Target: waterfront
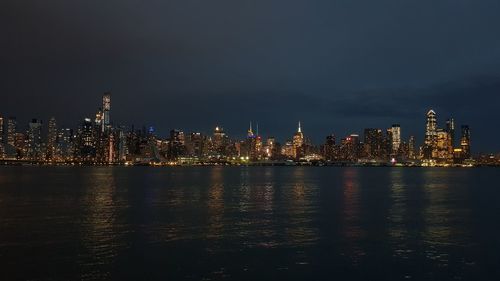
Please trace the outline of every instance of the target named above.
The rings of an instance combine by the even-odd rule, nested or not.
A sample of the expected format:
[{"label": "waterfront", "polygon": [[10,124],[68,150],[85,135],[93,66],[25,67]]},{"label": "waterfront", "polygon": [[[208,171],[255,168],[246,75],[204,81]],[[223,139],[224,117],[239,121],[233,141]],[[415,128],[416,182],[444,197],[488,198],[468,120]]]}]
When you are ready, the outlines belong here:
[{"label": "waterfront", "polygon": [[140,280],[149,279],[194,280],[342,280],[500,280],[500,189],[500,174],[493,168],[456,169],[433,168],[291,167],[166,167],[161,169],[149,167],[24,167],[0,166],[0,260],[3,269],[0,273],[1,280]]}]

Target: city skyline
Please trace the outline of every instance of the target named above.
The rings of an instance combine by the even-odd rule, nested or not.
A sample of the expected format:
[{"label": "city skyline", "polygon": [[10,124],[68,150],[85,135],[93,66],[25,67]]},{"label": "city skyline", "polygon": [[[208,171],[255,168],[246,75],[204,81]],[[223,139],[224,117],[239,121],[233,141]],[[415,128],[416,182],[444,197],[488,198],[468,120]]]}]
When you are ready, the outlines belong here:
[{"label": "city skyline", "polygon": [[[239,124],[236,128],[225,125],[225,121],[215,122],[208,127],[202,126],[194,126],[194,128],[188,128],[184,126],[175,126],[176,121],[169,121],[173,126],[166,127],[164,126],[155,126],[156,123],[162,123],[153,121],[148,123],[137,120],[131,123],[119,120],[113,122],[113,125],[138,128],[143,127],[153,127],[160,137],[168,137],[170,129],[184,129],[204,133],[211,133],[214,128],[220,126],[231,132],[231,135],[236,138],[242,138],[246,136],[247,132],[243,125],[253,122],[258,127],[260,123],[260,132],[265,132],[259,135],[282,139],[286,139],[290,132],[296,127],[296,123],[300,122],[304,123],[303,119],[307,120],[309,116],[304,116],[295,120],[289,120],[286,118],[277,118],[282,125],[284,120],[288,120],[285,126],[275,134],[269,130],[266,124],[258,121],[258,118],[249,116],[249,120]],[[377,128],[382,124],[365,119],[367,124],[375,124],[375,126],[366,126],[356,127],[345,130],[337,130],[333,128],[319,128],[313,123],[306,123],[307,127],[312,129],[308,129],[308,137],[315,142],[321,142],[327,134],[332,134],[339,135],[362,134],[365,129],[370,127]],[[14,114],[4,114],[4,112],[0,112],[0,116],[6,125],[10,117],[12,117],[21,122],[21,127],[24,122],[27,128],[30,120],[36,120],[47,123],[54,117],[58,122],[59,126],[70,128],[78,126],[84,118],[95,118],[88,114],[73,121],[69,121],[61,117],[48,114],[46,119],[37,117],[21,118]],[[398,134],[403,138],[416,137],[418,143],[425,143],[425,135],[420,136],[422,132],[426,131],[425,125],[420,124],[420,128],[413,129],[408,126],[403,125],[404,130],[401,130],[401,126],[397,121],[392,121],[392,126],[398,126],[399,130]],[[101,97],[103,101],[101,106],[96,108],[99,112],[95,113],[107,124],[102,126],[103,132],[105,127],[112,126],[109,120],[110,100],[111,91],[106,91]],[[478,145],[479,141],[475,137],[474,142],[478,152],[485,153],[497,153],[500,151],[483,149]],[[450,119],[455,120],[451,115],[447,117],[440,115],[441,119],[436,126],[446,127],[447,123]],[[413,121],[407,123],[421,123],[417,116],[414,116]],[[120,108],[114,110],[113,115],[120,115]],[[178,118],[178,124],[184,124],[182,118]],[[422,112],[428,112],[428,108]],[[432,107],[430,110],[435,111]],[[40,116],[36,114],[31,115]]]},{"label": "city skyline", "polygon": [[215,126],[212,132],[207,133],[179,127],[171,129],[167,138],[151,126],[123,125],[112,121],[111,92],[106,92],[102,95],[101,104],[96,109],[94,118],[85,117],[77,127],[60,127],[56,118],[50,117],[46,130],[41,119],[32,119],[24,130],[16,118],[12,116],[5,119],[0,116],[0,155],[1,159],[57,163],[120,164],[133,163],[185,163],[226,162],[231,163],[271,161],[275,163],[287,160],[298,162],[322,161],[330,163],[360,163],[369,164],[400,163],[406,165],[440,166],[445,165],[475,165],[474,158],[481,159],[482,155],[473,152],[470,126],[466,124],[456,125],[455,119],[451,117],[440,123],[437,113],[431,108],[427,113],[423,141],[419,143],[416,134],[410,134],[406,138],[402,133],[402,125],[395,123],[385,129],[379,127],[365,128],[362,135],[356,132],[348,134],[329,134],[324,137],[323,142],[315,143],[304,131],[300,119],[294,133],[283,139],[277,138],[271,134],[260,134],[258,122],[249,122],[246,137],[240,137],[225,130],[222,124]]}]

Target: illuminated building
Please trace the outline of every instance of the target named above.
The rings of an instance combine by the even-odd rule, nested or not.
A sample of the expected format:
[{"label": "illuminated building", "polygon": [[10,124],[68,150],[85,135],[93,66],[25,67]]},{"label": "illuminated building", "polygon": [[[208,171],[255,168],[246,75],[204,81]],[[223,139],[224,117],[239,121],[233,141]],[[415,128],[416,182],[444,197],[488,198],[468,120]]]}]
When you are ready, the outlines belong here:
[{"label": "illuminated building", "polygon": [[453,153],[453,159],[455,164],[462,164],[464,160],[465,157],[464,157],[462,148],[454,148]]},{"label": "illuminated building", "polygon": [[262,138],[259,133],[259,126],[257,122],[256,129],[255,142],[253,156],[254,154],[254,159],[256,159],[260,160],[262,156],[262,149],[263,145],[262,142]]},{"label": "illuminated building", "polygon": [[381,129],[367,128],[364,131],[364,153],[367,158],[376,160],[380,160],[384,158],[384,139],[383,134]]},{"label": "illuminated building", "polygon": [[27,154],[29,160],[42,160],[42,138],[41,134],[42,126],[41,120],[34,119],[28,124],[28,128],[27,137],[28,137],[27,144]]},{"label": "illuminated building", "polygon": [[169,147],[168,154],[168,159],[172,160],[176,160],[180,157],[184,156],[185,154],[185,143],[184,132],[180,130],[174,129],[170,131]]},{"label": "illuminated building", "polygon": [[108,142],[107,157],[107,163],[110,164],[114,162],[115,156],[115,146],[114,148],[115,143],[115,139],[114,134],[109,134]]},{"label": "illuminated building", "polygon": [[273,144],[273,148],[271,151],[271,159],[274,160],[283,160],[284,158],[283,154],[282,153],[282,146],[279,142],[275,141]]},{"label": "illuminated building", "polygon": [[408,150],[407,154],[409,159],[416,159],[416,154],[415,149],[416,141],[414,136],[410,136],[409,138],[408,145]]},{"label": "illuminated building", "polygon": [[325,143],[323,147],[323,155],[325,160],[332,161],[336,159],[337,158],[336,153],[336,142],[335,135],[331,134],[326,137],[326,139]]},{"label": "illuminated building", "polygon": [[103,113],[101,108],[99,108],[95,115],[95,122],[94,120],[95,126],[100,128],[101,132],[103,131]]},{"label": "illuminated building", "polygon": [[424,143],[423,154],[424,159],[431,159],[435,157],[436,155],[437,129],[437,119],[436,114],[431,108],[427,114],[426,130]]},{"label": "illuminated building", "polygon": [[118,133],[118,153],[117,157],[118,162],[125,162],[128,154],[128,151],[126,143],[127,140],[126,135],[123,129],[124,128],[121,128]]},{"label": "illuminated building", "polygon": [[250,125],[249,128],[247,132],[247,137],[245,143],[242,147],[242,151],[247,155],[244,157],[249,157],[249,159],[254,161],[260,159],[260,149],[262,145],[261,138],[258,134],[254,134],[252,127],[252,123],[250,121]]},{"label": "illuminated building", "polygon": [[[205,139],[204,137],[200,132],[190,133],[190,139],[189,144],[190,142],[189,149],[189,155],[201,158],[205,156]],[[222,135],[222,140],[225,139],[225,133],[223,137]],[[222,145],[224,141],[221,141],[221,147],[222,149]]]},{"label": "illuminated building", "polygon": [[462,125],[461,128],[461,141],[460,143],[462,151],[463,157],[464,159],[468,159],[471,158],[471,147],[470,143],[471,137],[470,130],[468,125]]},{"label": "illuminated building", "polygon": [[24,159],[26,158],[28,142],[27,137],[24,133],[18,132],[17,131],[14,135],[14,145],[12,146],[14,149],[14,156],[18,159]]},{"label": "illuminated building", "polygon": [[7,144],[12,146],[15,147],[15,141],[17,130],[17,121],[15,117],[9,117],[7,122]]},{"label": "illuminated building", "polygon": [[52,161],[57,155],[56,156],[57,149],[56,151],[57,137],[57,128],[56,119],[53,117],[49,119],[48,125],[47,146],[47,160]]},{"label": "illuminated building", "polygon": [[451,142],[451,146],[454,147],[455,147],[455,123],[453,118],[450,118],[446,120],[446,131],[450,136]]},{"label": "illuminated building", "polygon": [[358,160],[359,156],[360,146],[359,135],[355,134],[351,134],[351,135],[341,140],[340,149],[340,160],[345,161],[354,162]]},{"label": "illuminated building", "polygon": [[229,144],[229,140],[222,127],[216,126],[213,133],[212,140],[212,150],[217,157],[227,156],[227,149]]},{"label": "illuminated building", "polygon": [[254,136],[254,134],[252,128],[252,122],[249,123],[249,128],[247,132],[247,138],[253,138]]},{"label": "illuminated building", "polygon": [[95,161],[96,153],[96,143],[93,123],[90,118],[85,118],[81,125],[78,133],[77,156],[77,160],[81,162],[88,163],[92,163]]},{"label": "illuminated building", "polygon": [[391,135],[392,139],[391,144],[392,155],[393,155],[397,156],[400,148],[401,142],[401,129],[399,124],[393,124],[391,128]]},{"label": "illuminated building", "polygon": [[68,161],[73,161],[74,157],[74,149],[73,130],[69,128],[64,128],[59,130],[58,134],[57,143],[57,149],[58,153],[57,153],[61,158],[61,160]]},{"label": "illuminated building", "polygon": [[110,129],[110,119],[111,99],[111,94],[110,92],[106,92],[103,96],[102,101],[102,132],[104,132]]},{"label": "illuminated building", "polygon": [[447,161],[452,159],[453,157],[453,148],[451,144],[451,138],[449,133],[442,129],[437,129],[436,132],[436,145],[435,152],[433,156],[433,158],[435,158],[441,162],[447,162]]},{"label": "illuminated building", "polygon": [[296,152],[295,147],[293,143],[293,141],[289,140],[285,142],[286,143],[282,146],[281,153],[282,155],[289,159],[295,158],[296,156]]},{"label": "illuminated building", "polygon": [[276,142],[274,137],[269,137],[266,141],[265,148],[264,146],[265,154],[266,158],[270,159],[274,157],[276,153],[275,146]]},{"label": "illuminated building", "polygon": [[294,153],[293,157],[297,159],[305,155],[304,146],[304,136],[301,128],[301,124],[299,120],[298,124],[298,127],[297,132],[293,135],[293,139],[292,140],[294,149]]}]

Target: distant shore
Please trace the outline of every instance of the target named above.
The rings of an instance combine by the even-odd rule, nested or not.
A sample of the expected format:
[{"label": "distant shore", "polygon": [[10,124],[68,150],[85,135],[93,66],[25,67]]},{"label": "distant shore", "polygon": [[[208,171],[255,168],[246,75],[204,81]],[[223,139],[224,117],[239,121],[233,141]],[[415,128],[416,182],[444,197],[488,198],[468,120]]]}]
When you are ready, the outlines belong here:
[{"label": "distant shore", "polygon": [[133,163],[129,162],[115,163],[101,163],[79,162],[53,162],[39,161],[17,160],[0,160],[0,166],[63,166],[68,167],[91,166],[107,166],[111,167],[115,166],[132,167],[142,166],[159,167],[188,167],[211,166],[290,166],[333,167],[387,167],[408,168],[431,167],[454,168],[490,167],[500,167],[500,164],[437,164],[431,165],[411,162],[411,163],[389,163],[378,162],[374,163],[368,162],[344,162],[314,161],[305,162],[297,161],[269,161],[243,162],[224,162],[226,161],[212,162],[208,161],[204,162],[189,163],[173,162],[141,162]]}]

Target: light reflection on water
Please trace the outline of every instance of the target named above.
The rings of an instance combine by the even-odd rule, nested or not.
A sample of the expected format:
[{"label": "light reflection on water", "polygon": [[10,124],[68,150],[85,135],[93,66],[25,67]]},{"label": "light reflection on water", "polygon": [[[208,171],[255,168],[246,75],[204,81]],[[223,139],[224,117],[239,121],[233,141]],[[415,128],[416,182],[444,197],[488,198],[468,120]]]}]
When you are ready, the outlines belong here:
[{"label": "light reflection on water", "polygon": [[358,177],[358,170],[353,168],[348,168],[343,170],[342,176],[343,182],[343,203],[342,222],[343,228],[342,232],[345,239],[344,250],[344,254],[350,259],[353,264],[357,264],[359,261],[365,254],[364,250],[360,247],[360,241],[364,234],[360,220],[360,199]]},{"label": "light reflection on water", "polygon": [[208,210],[207,212],[209,217],[208,224],[207,239],[216,238],[221,238],[224,230],[224,185],[222,172],[221,170],[222,168],[211,169],[211,179],[210,184],[207,204]]},{"label": "light reflection on water", "polygon": [[112,169],[103,169],[95,168],[90,171],[88,175],[82,179],[85,187],[84,192],[81,197],[80,205],[83,212],[82,220],[78,223],[81,228],[81,242],[84,249],[79,256],[83,280],[90,279],[110,279],[110,271],[103,271],[101,266],[108,266],[112,264],[117,255],[119,250],[127,246],[122,239],[123,234],[128,231],[126,227],[119,224],[118,220],[119,212],[126,208],[125,203],[120,201],[116,194],[116,185]]},{"label": "light reflection on water", "polygon": [[[370,277],[388,280],[415,279],[453,280],[476,276],[483,280],[495,280],[497,276],[489,261],[500,258],[494,241],[486,241],[478,237],[500,235],[499,215],[482,202],[500,203],[498,190],[486,187],[500,183],[499,175],[488,170],[424,169],[388,169],[285,167],[213,167],[160,169],[142,168],[96,168],[75,169],[54,168],[25,170],[10,168],[0,173],[0,261],[7,265],[2,280],[17,279],[27,280],[74,279],[88,280],[117,279],[138,280],[146,270],[153,279],[224,279],[255,280],[264,278],[298,280],[327,280],[326,276],[338,276],[342,279],[365,280]],[[495,220],[482,220],[485,214]],[[15,265],[23,263],[23,271]]]},{"label": "light reflection on water", "polygon": [[398,258],[408,259],[410,255],[413,251],[406,242],[409,237],[410,233],[408,230],[409,225],[406,221],[407,213],[407,199],[407,190],[410,186],[405,186],[403,182],[402,169],[393,169],[390,173],[391,187],[391,196],[392,204],[389,211],[389,223],[390,221],[389,235],[392,243],[393,251],[393,255]]}]

